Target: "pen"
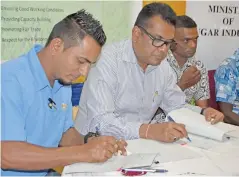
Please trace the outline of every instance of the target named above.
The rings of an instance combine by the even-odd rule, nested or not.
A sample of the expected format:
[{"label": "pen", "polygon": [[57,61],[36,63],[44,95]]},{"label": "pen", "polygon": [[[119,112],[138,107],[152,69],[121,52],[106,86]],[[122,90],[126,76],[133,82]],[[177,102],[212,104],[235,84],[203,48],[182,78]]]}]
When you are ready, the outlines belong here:
[{"label": "pen", "polygon": [[[168,115],[167,117],[169,121],[174,122],[175,122],[173,118],[172,120],[172,117]],[[187,139],[190,143],[191,141],[191,140],[188,136]]]},{"label": "pen", "polygon": [[137,168],[125,168],[121,170],[124,171],[130,172],[128,171],[133,172],[145,172],[160,173],[167,173],[168,171],[169,170],[161,169],[145,169],[141,168],[143,169]]},{"label": "pen", "polygon": [[53,106],[55,109],[56,110],[57,110],[56,105],[56,103],[50,98],[48,98],[49,103],[48,104],[48,105],[51,110]]}]

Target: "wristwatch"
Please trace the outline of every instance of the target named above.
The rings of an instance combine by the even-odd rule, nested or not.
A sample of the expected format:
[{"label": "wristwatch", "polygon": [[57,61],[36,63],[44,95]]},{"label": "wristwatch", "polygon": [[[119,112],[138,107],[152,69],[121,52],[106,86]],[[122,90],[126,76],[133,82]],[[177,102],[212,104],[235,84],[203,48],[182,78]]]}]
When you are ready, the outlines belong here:
[{"label": "wristwatch", "polygon": [[202,116],[205,110],[206,109],[208,108],[202,108],[200,113]]},{"label": "wristwatch", "polygon": [[89,138],[92,137],[98,137],[100,135],[97,133],[89,132],[89,133],[85,135],[84,139],[84,143],[87,143]]}]

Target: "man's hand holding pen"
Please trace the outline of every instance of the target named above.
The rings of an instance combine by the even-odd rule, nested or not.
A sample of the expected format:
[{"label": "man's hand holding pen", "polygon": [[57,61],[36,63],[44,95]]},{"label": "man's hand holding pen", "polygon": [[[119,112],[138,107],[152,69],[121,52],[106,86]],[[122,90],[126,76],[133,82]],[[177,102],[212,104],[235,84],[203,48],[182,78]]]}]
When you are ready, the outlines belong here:
[{"label": "man's hand holding pen", "polygon": [[123,140],[118,140],[111,136],[99,136],[95,137],[90,137],[87,143],[86,144],[86,153],[88,153],[90,158],[89,157],[88,162],[104,162],[111,158],[114,155],[118,155],[118,153],[119,151],[121,155],[127,155],[126,149],[127,143]]},{"label": "man's hand holding pen", "polygon": [[164,122],[166,123],[154,124],[145,124],[141,125],[140,130],[140,138],[151,139],[164,142],[173,142],[180,139],[189,137],[185,128],[185,125],[173,122]]}]

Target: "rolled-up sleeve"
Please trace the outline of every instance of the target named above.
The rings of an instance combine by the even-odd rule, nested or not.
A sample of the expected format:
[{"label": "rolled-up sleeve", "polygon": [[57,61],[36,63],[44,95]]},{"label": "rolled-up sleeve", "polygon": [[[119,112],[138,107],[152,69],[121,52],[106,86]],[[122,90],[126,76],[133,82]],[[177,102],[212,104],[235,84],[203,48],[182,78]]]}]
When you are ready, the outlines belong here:
[{"label": "rolled-up sleeve", "polygon": [[115,92],[117,88],[117,72],[116,74],[117,67],[116,60],[111,60],[109,56],[103,53],[100,55],[105,59],[100,59],[97,64],[102,66],[92,69],[89,76],[90,82],[86,82],[85,88],[83,88],[88,90],[82,90],[87,92],[86,105],[87,114],[87,118],[91,120],[88,128],[87,132],[95,132],[97,127],[102,135],[108,135],[113,136],[117,138],[130,139],[134,139],[139,138],[139,129],[142,123],[138,122],[129,122],[130,118],[121,117],[115,113],[116,108],[115,107],[115,101],[116,97]]},{"label": "rolled-up sleeve", "polygon": [[25,141],[26,139],[25,124],[24,116],[22,112],[23,108],[23,105],[21,89],[20,83],[18,82],[16,78],[7,79],[3,80],[2,79],[1,92],[1,141]]}]

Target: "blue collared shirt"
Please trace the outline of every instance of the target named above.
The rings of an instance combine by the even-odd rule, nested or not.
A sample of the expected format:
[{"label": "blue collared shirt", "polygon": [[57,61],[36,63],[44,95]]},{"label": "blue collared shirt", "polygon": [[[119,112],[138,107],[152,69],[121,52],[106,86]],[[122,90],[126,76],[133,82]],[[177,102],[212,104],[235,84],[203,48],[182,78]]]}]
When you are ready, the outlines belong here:
[{"label": "blue collared shirt", "polygon": [[[60,141],[64,132],[73,126],[72,115],[71,92],[71,87],[62,85],[57,81],[55,81],[54,86],[51,87],[43,68],[38,58],[37,53],[43,48],[37,44],[28,53],[17,58],[4,63],[1,67],[2,71],[1,96],[1,141],[22,141],[44,147],[58,147]],[[35,175],[40,176],[46,175],[47,170],[39,171],[33,171],[1,170],[1,174],[4,176],[8,175],[15,176],[31,176]],[[56,104],[56,109],[50,109],[48,105],[48,98],[51,98]]]},{"label": "blue collared shirt", "polygon": [[239,114],[239,47],[234,54],[234,55],[224,60],[216,71],[215,75],[216,91],[216,101],[224,102],[229,103],[233,105],[233,111],[237,114]]}]

